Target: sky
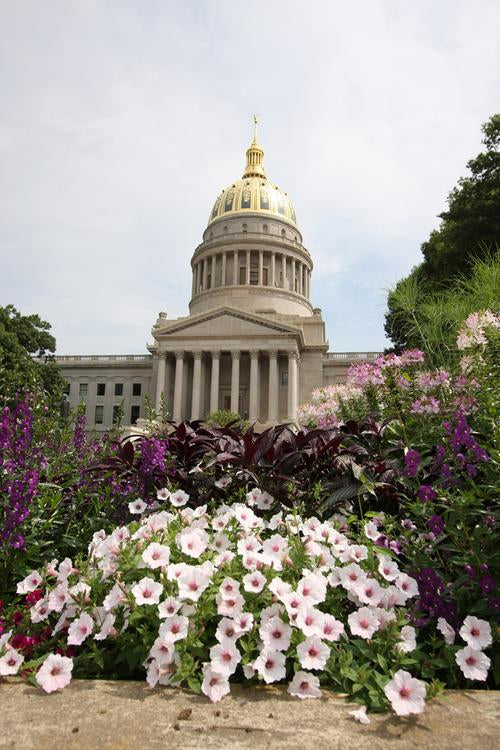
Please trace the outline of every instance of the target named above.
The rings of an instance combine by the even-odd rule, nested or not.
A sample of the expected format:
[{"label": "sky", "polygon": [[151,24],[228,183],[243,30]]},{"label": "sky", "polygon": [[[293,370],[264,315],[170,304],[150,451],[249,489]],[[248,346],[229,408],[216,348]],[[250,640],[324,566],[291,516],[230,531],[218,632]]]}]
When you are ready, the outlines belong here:
[{"label": "sky", "polygon": [[0,306],[10,303],[24,313],[37,313],[52,324],[59,354],[143,354],[159,310],[166,310],[170,319],[187,314],[191,288],[190,257],[200,241],[217,193],[242,174],[255,111],[260,117],[259,133],[267,175],[290,195],[306,245],[313,257],[312,302],[322,309],[331,351],[375,351],[387,346],[383,326],[387,289],[421,260],[420,245],[437,225],[449,192],[466,172],[466,162],[481,150],[481,126],[500,106],[500,3],[496,0],[327,0],[256,0],[246,3],[217,0],[0,0]]}]

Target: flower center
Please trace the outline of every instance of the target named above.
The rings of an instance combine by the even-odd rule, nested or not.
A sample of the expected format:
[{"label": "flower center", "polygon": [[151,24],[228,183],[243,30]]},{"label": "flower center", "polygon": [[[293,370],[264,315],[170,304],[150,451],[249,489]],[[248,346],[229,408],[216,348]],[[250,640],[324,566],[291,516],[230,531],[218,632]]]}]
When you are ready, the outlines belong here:
[{"label": "flower center", "polygon": [[470,632],[472,636],[477,637],[480,635],[480,631],[477,627],[473,627]]},{"label": "flower center", "polygon": [[408,698],[411,694],[411,690],[407,687],[403,687],[399,690],[399,694],[401,698]]},{"label": "flower center", "polygon": [[272,669],[273,665],[274,667],[274,662],[272,659],[268,659],[265,663],[265,668],[268,669]]},{"label": "flower center", "polygon": [[466,660],[467,665],[472,666],[476,664],[476,660],[474,656],[469,656]]}]

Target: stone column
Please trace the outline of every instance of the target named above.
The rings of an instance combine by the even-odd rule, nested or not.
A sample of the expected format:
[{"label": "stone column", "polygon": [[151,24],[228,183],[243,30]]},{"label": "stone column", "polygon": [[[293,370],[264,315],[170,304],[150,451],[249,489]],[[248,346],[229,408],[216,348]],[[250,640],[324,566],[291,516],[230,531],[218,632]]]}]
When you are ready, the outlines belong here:
[{"label": "stone column", "polygon": [[251,423],[257,420],[259,416],[259,407],[260,403],[259,394],[259,350],[250,350],[250,364],[249,409],[249,419]]},{"label": "stone column", "polygon": [[286,272],[286,257],[284,253],[282,255],[282,288],[286,289],[287,285]]},{"label": "stone column", "polygon": [[258,277],[258,285],[262,287],[263,281],[263,251],[259,249],[259,256]]},{"label": "stone column", "polygon": [[155,410],[158,414],[160,408],[161,400],[161,395],[164,394],[165,386],[166,358],[166,353],[158,353],[158,366],[156,387],[155,406]]},{"label": "stone column", "polygon": [[192,273],[192,297],[194,296],[196,288],[196,264],[193,264]]},{"label": "stone column", "polygon": [[297,367],[298,351],[288,351],[288,412],[287,417],[288,421],[293,422],[296,420],[297,404]]},{"label": "stone column", "polygon": [[275,252],[271,252],[271,286],[273,287],[275,286],[276,278]]},{"label": "stone column", "polygon": [[172,359],[167,352],[166,357],[166,372],[165,379],[164,396],[164,400],[167,406],[168,413],[171,417],[172,411],[172,404],[169,403],[170,392],[172,383],[172,369],[173,371],[172,363]]},{"label": "stone column", "polygon": [[291,261],[291,290],[295,292],[296,291],[295,276],[296,262],[294,258],[292,258]]},{"label": "stone column", "polygon": [[221,279],[221,286],[226,286],[226,273],[227,253],[225,252],[223,253],[222,254],[222,258]]},{"label": "stone column", "polygon": [[246,254],[246,286],[250,285],[250,271],[251,251],[247,249]]},{"label": "stone column", "polygon": [[206,257],[203,261],[203,290],[204,292],[207,288],[208,278],[208,260]]},{"label": "stone column", "polygon": [[180,422],[182,417],[182,398],[183,382],[184,360],[184,351],[175,352],[176,361],[175,372],[174,390],[173,409],[173,420],[176,422]]},{"label": "stone column", "polygon": [[210,412],[218,411],[219,406],[219,381],[220,363],[221,351],[213,351],[211,354],[212,360],[211,379],[210,402]]},{"label": "stone column", "polygon": [[239,270],[238,266],[239,264],[239,259],[238,250],[234,250],[233,265],[233,285],[237,285],[239,280],[238,278]]},{"label": "stone column", "polygon": [[240,364],[241,351],[231,351],[232,361],[231,384],[231,403],[230,408],[232,412],[239,413],[239,386]]},{"label": "stone column", "polygon": [[298,293],[302,295],[303,283],[303,265],[300,261],[298,264]]},{"label": "stone column", "polygon": [[269,375],[268,398],[268,422],[278,422],[278,400],[279,396],[278,381],[278,352],[275,350],[269,350]]},{"label": "stone column", "polygon": [[192,391],[191,414],[191,418],[192,420],[200,418],[200,408],[201,386],[201,358],[202,354],[201,351],[196,351],[192,353],[194,358],[193,376]]}]

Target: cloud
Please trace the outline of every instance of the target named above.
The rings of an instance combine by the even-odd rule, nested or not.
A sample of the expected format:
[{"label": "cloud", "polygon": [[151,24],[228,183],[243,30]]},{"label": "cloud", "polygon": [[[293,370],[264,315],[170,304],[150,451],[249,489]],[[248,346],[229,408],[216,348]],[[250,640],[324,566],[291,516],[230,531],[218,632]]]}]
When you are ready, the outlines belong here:
[{"label": "cloud", "polygon": [[190,258],[202,235],[212,203],[220,189],[240,175],[251,130],[250,114],[259,111],[267,174],[290,194],[315,265],[312,301],[323,309],[331,344],[337,349],[378,349],[384,345],[383,324],[384,289],[419,261],[419,248],[445,206],[446,196],[480,147],[480,126],[497,107],[500,6],[493,1],[403,4],[390,0],[345,3],[258,1],[246,6],[225,1],[197,2],[54,0],[41,4],[33,0],[4,7],[0,35],[0,298],[27,312],[36,311],[52,323],[60,353],[141,353],[158,310],[166,309],[171,317],[186,314],[191,289]]}]

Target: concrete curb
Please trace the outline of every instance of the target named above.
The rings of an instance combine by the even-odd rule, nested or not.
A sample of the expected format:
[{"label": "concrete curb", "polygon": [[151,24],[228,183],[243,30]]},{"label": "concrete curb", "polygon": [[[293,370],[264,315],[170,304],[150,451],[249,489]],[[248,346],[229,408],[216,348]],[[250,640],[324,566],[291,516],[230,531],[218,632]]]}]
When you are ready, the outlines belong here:
[{"label": "concrete curb", "polygon": [[178,748],[182,750],[206,748],[238,749],[247,748],[322,750],[365,750],[421,748],[428,750],[466,750],[470,749],[496,750],[498,743],[500,708],[500,693],[493,691],[446,691],[443,696],[430,702],[423,716],[404,719],[389,715],[371,714],[371,724],[361,726],[348,714],[354,707],[341,698],[325,691],[322,700],[301,700],[290,697],[283,686],[250,688],[234,686],[230,695],[218,704],[212,704],[203,696],[196,696],[186,691],[168,688],[151,690],[142,682],[76,680],[62,692],[46,695],[19,680],[9,680],[0,684],[0,747],[18,750],[128,750],[144,748]]}]

